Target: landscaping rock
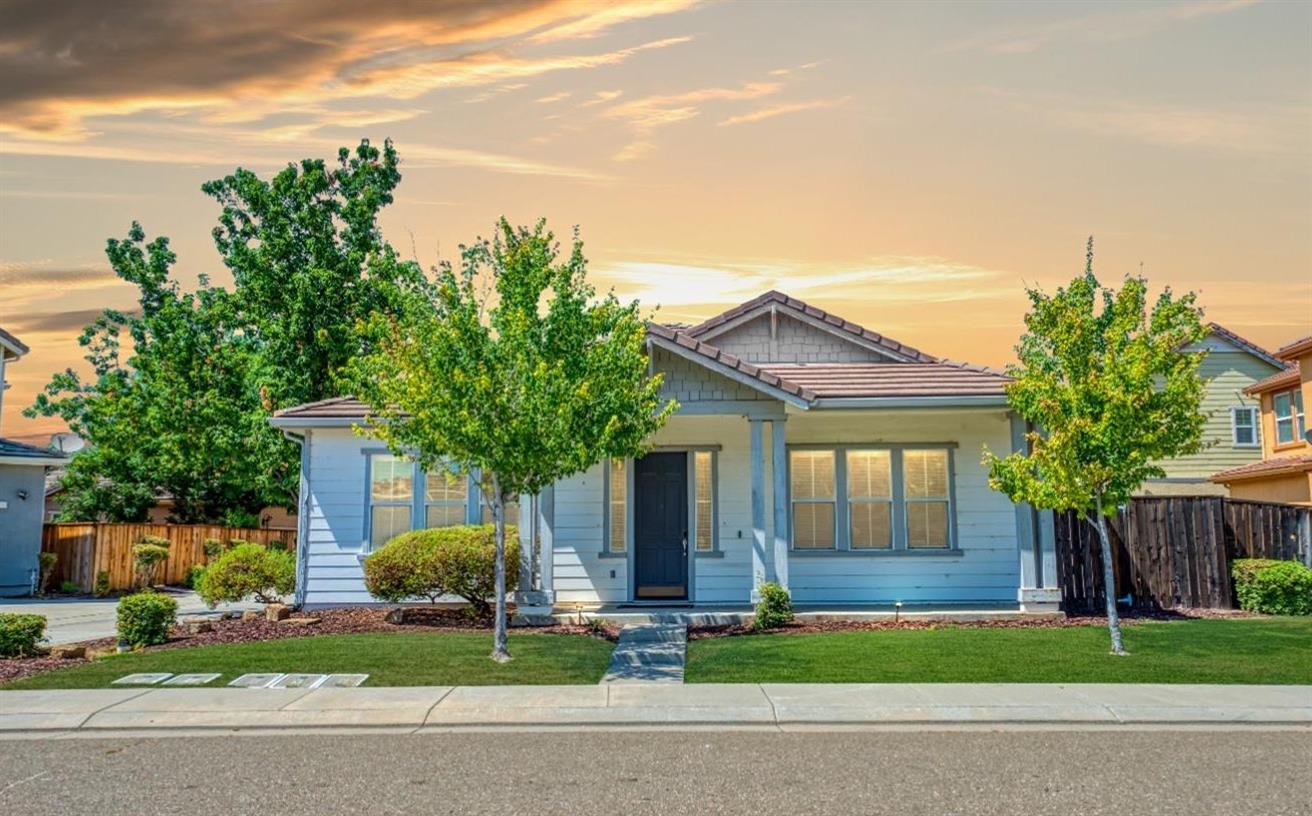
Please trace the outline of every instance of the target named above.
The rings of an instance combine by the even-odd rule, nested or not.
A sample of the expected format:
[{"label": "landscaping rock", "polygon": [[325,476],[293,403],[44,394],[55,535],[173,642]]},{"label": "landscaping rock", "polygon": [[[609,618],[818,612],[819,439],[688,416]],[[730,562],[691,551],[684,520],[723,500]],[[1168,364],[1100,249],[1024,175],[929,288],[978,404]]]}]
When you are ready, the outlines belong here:
[{"label": "landscaping rock", "polygon": [[185,622],[188,633],[194,635],[208,633],[214,631],[214,625],[212,621],[203,619]]},{"label": "landscaping rock", "polygon": [[107,646],[91,647],[86,649],[85,653],[85,657],[92,660],[101,658],[118,653],[116,644]]},{"label": "landscaping rock", "polygon": [[390,610],[385,614],[384,619],[385,623],[401,625],[405,623],[405,610],[402,608],[395,608]]},{"label": "landscaping rock", "polygon": [[315,625],[321,623],[321,618],[315,617],[288,617],[279,622],[296,626],[306,626]]},{"label": "landscaping rock", "polygon": [[246,621],[252,621],[259,620],[264,617],[258,610],[246,610],[241,613],[241,620]]},{"label": "landscaping rock", "polygon": [[76,659],[81,659],[87,657],[87,648],[83,645],[65,645],[63,646],[55,646],[50,649],[50,656],[54,658],[65,660]]},{"label": "landscaping rock", "polygon": [[265,609],[266,620],[270,622],[278,622],[289,618],[293,611],[287,606],[283,604],[268,604]]}]

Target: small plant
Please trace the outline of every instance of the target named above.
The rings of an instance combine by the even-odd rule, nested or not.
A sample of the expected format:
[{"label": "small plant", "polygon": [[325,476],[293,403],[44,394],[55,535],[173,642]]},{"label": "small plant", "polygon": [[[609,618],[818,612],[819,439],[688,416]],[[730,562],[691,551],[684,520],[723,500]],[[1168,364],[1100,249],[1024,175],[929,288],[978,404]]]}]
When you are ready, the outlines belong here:
[{"label": "small plant", "polygon": [[607,620],[600,618],[594,617],[586,620],[584,624],[589,634],[595,637],[605,637],[609,634]]},{"label": "small plant", "polygon": [[148,589],[121,598],[117,607],[117,629],[119,638],[134,647],[160,644],[166,642],[169,630],[176,623],[177,602],[172,597]]},{"label": "small plant", "polygon": [[111,586],[110,575],[108,571],[102,570],[98,571],[93,586],[93,596],[101,598],[107,597],[111,591]]},{"label": "small plant", "polygon": [[38,557],[39,576],[37,590],[37,594],[44,594],[54,568],[58,560],[57,554],[50,552],[41,552]]},{"label": "small plant", "polygon": [[205,569],[196,588],[203,601],[211,607],[222,601],[235,602],[251,596],[261,603],[274,603],[282,596],[292,592],[295,584],[295,560],[292,554],[282,550],[273,550],[258,544],[247,542],[234,542],[234,546],[209,564]]},{"label": "small plant", "polygon": [[1233,562],[1232,566],[1236,595],[1243,610],[1278,615],[1312,615],[1312,570],[1298,562],[1264,559],[1238,559]]},{"label": "small plant", "polygon": [[790,596],[787,590],[777,583],[767,582],[760,587],[760,597],[756,607],[751,628],[758,631],[776,628],[793,621],[794,615]]},{"label": "small plant", "polygon": [[139,587],[151,587],[156,581],[156,575],[159,565],[169,557],[169,539],[153,536],[143,536],[133,547],[133,561],[136,572],[136,582]]},{"label": "small plant", "polygon": [[46,620],[44,616],[33,614],[20,614],[0,613],[0,657],[6,658],[30,656],[37,654],[38,644],[44,640]]},{"label": "small plant", "polygon": [[77,582],[69,580],[63,580],[60,585],[60,592],[64,594],[76,594],[81,591],[81,587]]},{"label": "small plant", "polygon": [[186,588],[195,590],[198,586],[205,572],[206,568],[204,565],[194,564],[187,570],[183,583]]}]

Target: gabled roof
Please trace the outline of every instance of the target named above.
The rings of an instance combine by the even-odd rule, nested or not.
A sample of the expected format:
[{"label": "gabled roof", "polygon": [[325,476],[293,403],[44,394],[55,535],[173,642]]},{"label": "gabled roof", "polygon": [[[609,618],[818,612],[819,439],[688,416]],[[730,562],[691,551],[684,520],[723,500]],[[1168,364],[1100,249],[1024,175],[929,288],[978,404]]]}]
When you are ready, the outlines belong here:
[{"label": "gabled roof", "polygon": [[1282,346],[1274,355],[1283,360],[1289,361],[1294,359],[1301,355],[1312,351],[1312,334]]},{"label": "gabled roof", "polygon": [[341,396],[281,409],[274,412],[273,419],[275,425],[282,424],[278,420],[287,419],[291,420],[308,419],[314,420],[331,419],[361,419],[368,416],[370,406],[352,396]]},{"label": "gabled roof", "polygon": [[788,401],[804,405],[815,399],[815,395],[799,385],[789,382],[757,365],[748,363],[707,343],[701,342],[685,332],[676,331],[664,325],[652,323],[648,325],[648,337],[654,344],[697,362],[733,379],[750,381],[748,383]]},{"label": "gabled roof", "polygon": [[1244,393],[1250,395],[1259,394],[1289,385],[1297,385],[1300,381],[1300,370],[1298,364],[1292,364],[1281,371],[1256,382],[1244,388]]},{"label": "gabled roof", "polygon": [[826,311],[780,292],[772,290],[687,329],[684,333],[695,338],[710,339],[720,331],[780,307],[806,322],[814,323],[834,333],[872,347],[888,356],[909,361],[927,363],[938,362],[937,358]]},{"label": "gabled roof", "polygon": [[1286,365],[1277,355],[1273,354],[1257,344],[1235,333],[1215,322],[1209,322],[1208,326],[1209,332],[1218,336],[1258,358],[1278,368],[1282,368]]},{"label": "gabled roof", "polygon": [[30,350],[27,345],[10,333],[0,327],[0,347],[10,352],[12,356],[6,355],[7,359],[15,359],[20,356],[27,354]]},{"label": "gabled roof", "polygon": [[985,396],[1005,396],[1005,385],[1012,379],[1002,372],[980,366],[945,361],[934,363],[913,364],[901,363],[781,364],[762,365],[763,370],[801,387],[819,399],[836,398],[970,397]]}]

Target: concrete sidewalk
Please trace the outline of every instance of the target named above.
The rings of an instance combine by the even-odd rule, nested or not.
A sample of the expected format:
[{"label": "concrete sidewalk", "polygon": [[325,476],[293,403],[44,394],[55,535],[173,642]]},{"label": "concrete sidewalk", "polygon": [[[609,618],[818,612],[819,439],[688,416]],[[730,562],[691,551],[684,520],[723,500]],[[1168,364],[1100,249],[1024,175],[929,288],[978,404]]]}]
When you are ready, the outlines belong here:
[{"label": "concrete sidewalk", "polygon": [[402,733],[461,728],[694,727],[792,729],[844,726],[887,727],[988,726],[992,727],[1063,726],[1068,727],[1289,726],[1312,729],[1312,686],[901,684],[862,685],[788,684],[660,685],[345,688],[323,689],[115,689],[0,692],[0,736],[43,734],[104,735],[117,732],[180,733],[210,730],[288,731],[333,728],[363,728]]}]

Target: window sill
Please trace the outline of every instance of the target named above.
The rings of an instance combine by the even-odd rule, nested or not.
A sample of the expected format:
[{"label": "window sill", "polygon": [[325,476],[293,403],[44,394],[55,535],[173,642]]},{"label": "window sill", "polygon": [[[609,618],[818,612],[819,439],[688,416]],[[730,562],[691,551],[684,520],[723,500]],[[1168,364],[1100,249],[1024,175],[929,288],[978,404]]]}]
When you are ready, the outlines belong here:
[{"label": "window sill", "polygon": [[1295,441],[1275,444],[1272,448],[1273,453],[1278,452],[1298,449],[1307,446],[1307,443],[1301,440],[1293,440]]},{"label": "window sill", "polygon": [[918,549],[820,550],[790,550],[790,557],[810,558],[815,557],[851,557],[860,558],[873,557],[877,558],[928,557],[943,557],[954,558],[963,556],[965,552],[959,549],[951,548],[949,549]]}]

